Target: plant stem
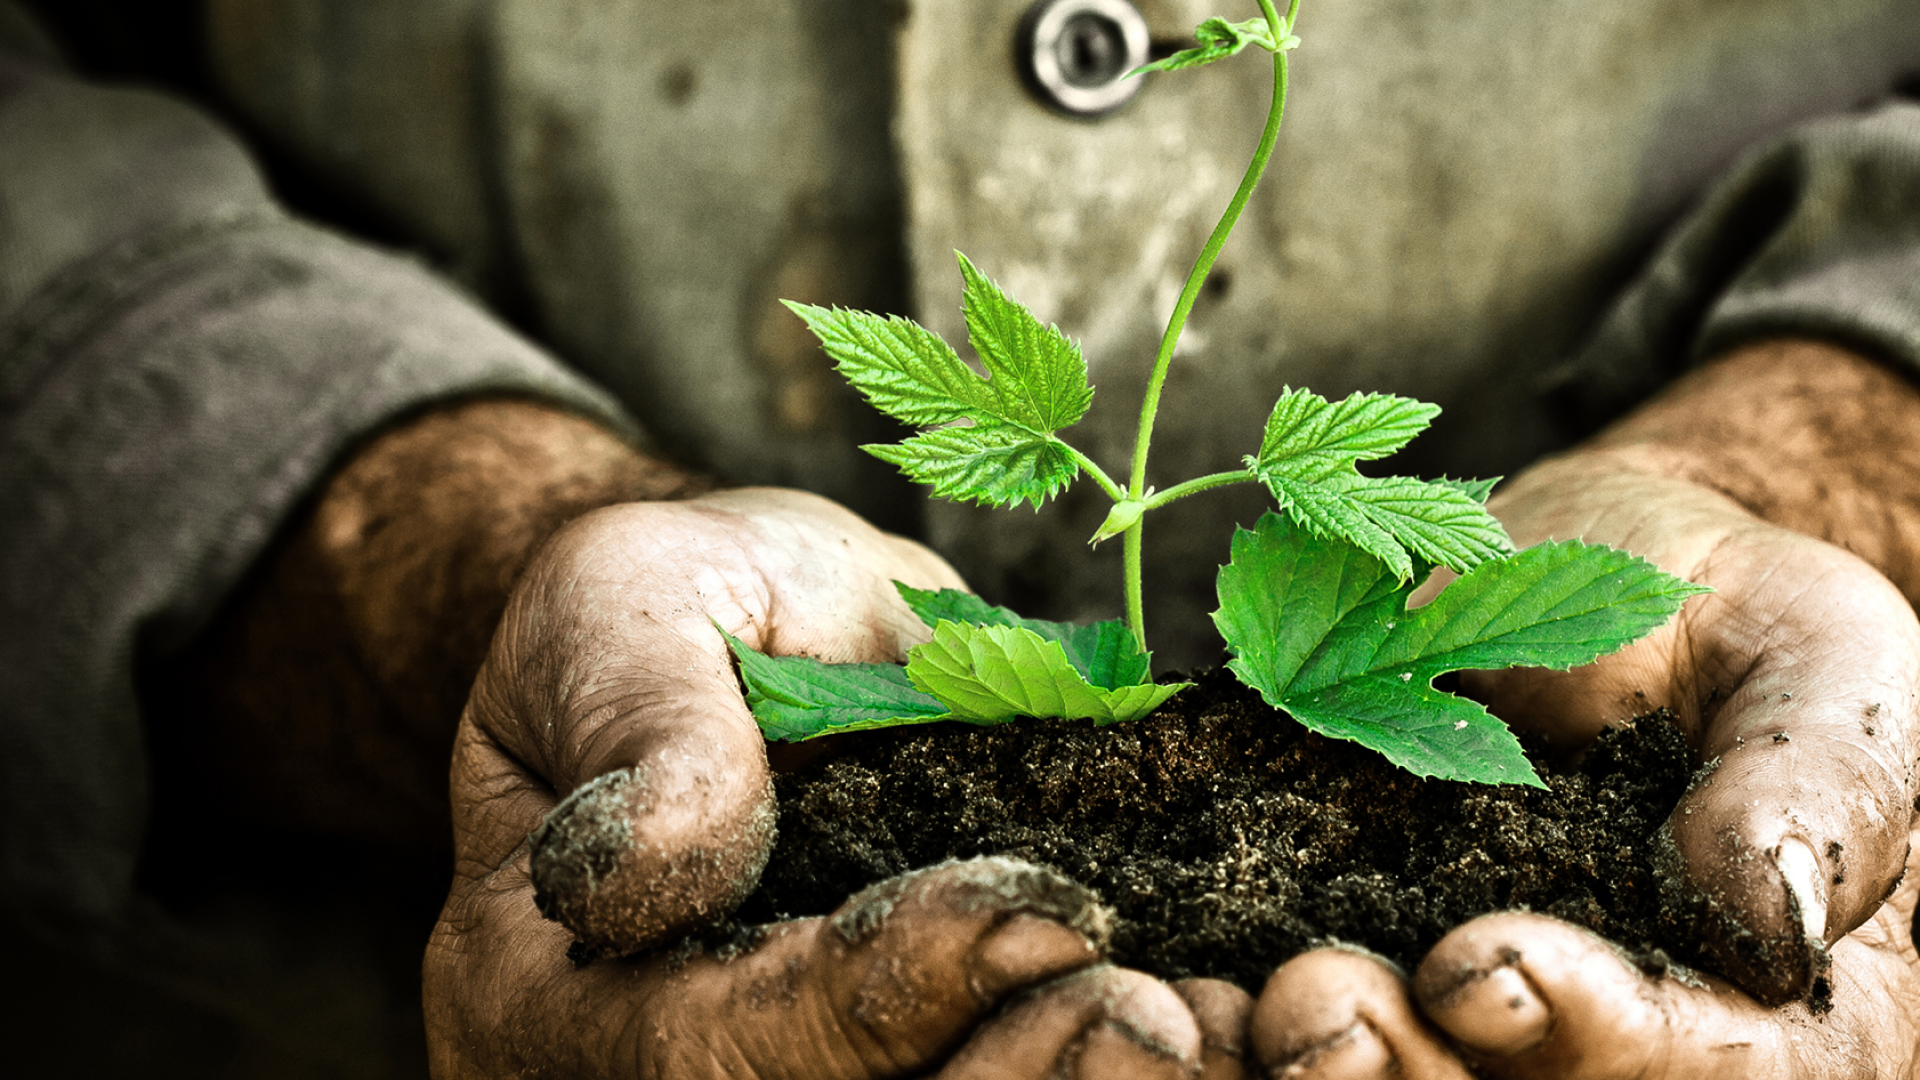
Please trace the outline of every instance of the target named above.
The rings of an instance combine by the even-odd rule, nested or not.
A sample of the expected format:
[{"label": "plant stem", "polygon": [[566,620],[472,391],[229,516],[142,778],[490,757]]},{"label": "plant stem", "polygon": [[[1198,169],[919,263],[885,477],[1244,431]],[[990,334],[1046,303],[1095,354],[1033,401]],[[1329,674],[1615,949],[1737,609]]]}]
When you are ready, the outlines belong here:
[{"label": "plant stem", "polygon": [[1183,497],[1226,485],[1252,481],[1256,478],[1252,471],[1243,469],[1212,474],[1184,482],[1146,499],[1144,508],[1152,510]]},{"label": "plant stem", "polygon": [[[1206,278],[1260,178],[1275,148],[1284,110],[1288,81],[1287,50],[1274,52],[1274,90],[1267,122],[1258,146],[1237,191],[1213,231],[1188,276],[1164,334],[1143,401],[1127,496],[1144,500],[1148,451],[1160,397],[1177,342]],[[1144,517],[1125,530],[1123,567],[1127,623],[1142,650],[1146,650],[1141,582],[1141,548]],[[1291,0],[1284,22],[1270,0],[1257,0],[1276,44],[1282,41],[1293,27],[1299,0]],[[1184,484],[1168,490],[1170,494],[1188,486]]]},{"label": "plant stem", "polygon": [[1122,532],[1123,572],[1127,623],[1141,652],[1147,651],[1143,627],[1142,565],[1143,533],[1139,521]]},{"label": "plant stem", "polygon": [[1063,440],[1055,439],[1056,443],[1076,461],[1079,465],[1113,501],[1118,502],[1125,498],[1126,492],[1089,457]]}]

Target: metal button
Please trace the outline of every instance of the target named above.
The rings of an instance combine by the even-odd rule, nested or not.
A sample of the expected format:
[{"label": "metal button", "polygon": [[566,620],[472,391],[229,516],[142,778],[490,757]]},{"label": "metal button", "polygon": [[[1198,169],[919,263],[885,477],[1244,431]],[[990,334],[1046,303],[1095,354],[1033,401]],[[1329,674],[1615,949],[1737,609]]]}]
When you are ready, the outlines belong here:
[{"label": "metal button", "polygon": [[1123,78],[1128,72],[1149,61],[1149,32],[1144,18],[1128,0],[1040,0],[1023,17],[1016,46],[1023,73],[1036,95],[1048,105],[1070,115],[1093,116],[1106,113],[1126,103],[1137,93],[1143,80]]}]

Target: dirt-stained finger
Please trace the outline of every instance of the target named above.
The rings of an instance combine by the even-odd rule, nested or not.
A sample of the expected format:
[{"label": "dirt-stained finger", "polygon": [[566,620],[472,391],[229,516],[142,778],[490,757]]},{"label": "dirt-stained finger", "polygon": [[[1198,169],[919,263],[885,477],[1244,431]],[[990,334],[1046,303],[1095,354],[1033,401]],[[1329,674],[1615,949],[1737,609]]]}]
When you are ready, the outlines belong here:
[{"label": "dirt-stained finger", "polygon": [[479,1077],[514,1072],[699,1079],[724,1077],[863,1078],[912,1074],[932,1068],[1010,995],[1100,962],[1106,943],[1106,914],[1085,889],[1051,871],[1005,858],[952,863],[892,879],[857,895],[831,917],[777,924],[736,954],[655,955],[575,966],[564,958],[567,931],[534,912],[524,855],[506,869],[457,887],[435,932],[425,966],[428,1027],[436,1077]]},{"label": "dirt-stained finger", "polygon": [[750,889],[772,845],[773,811],[763,742],[738,692],[723,644],[682,582],[662,581],[665,565],[643,566],[623,542],[636,535],[696,534],[702,520],[683,503],[642,516],[628,506],[584,517],[553,538],[516,589],[463,718],[452,778],[457,857],[495,866],[537,829],[533,868],[542,908],[595,950],[619,954],[646,948],[724,915]]},{"label": "dirt-stained finger", "polygon": [[1192,1080],[1201,1065],[1201,1029],[1181,997],[1165,984],[1139,972],[1103,964],[1041,986],[982,1026],[937,1075],[937,1080],[1135,1080]]},{"label": "dirt-stained finger", "polygon": [[1574,751],[1602,726],[1661,706],[1671,708],[1707,770],[1670,819],[1662,881],[1666,901],[1688,924],[1687,936],[1702,942],[1712,966],[1767,1002],[1824,997],[1825,948],[1873,914],[1898,879],[1905,862],[1905,826],[1915,796],[1913,762],[1920,753],[1920,626],[1908,601],[1878,570],[1836,545],[1766,523],[1724,495],[1683,480],[1641,473],[1643,452],[1629,448],[1574,457],[1536,469],[1495,500],[1520,542],[1570,535],[1622,545],[1717,591],[1691,599],[1674,622],[1621,652],[1571,672],[1519,671],[1477,674],[1463,681],[1500,716]]},{"label": "dirt-stained finger", "polygon": [[1770,1005],[1803,998],[1819,1007],[1829,994],[1827,947],[1871,916],[1894,888],[1907,862],[1906,823],[1912,812],[1920,674],[1920,625],[1906,601],[1885,578],[1852,556],[1827,545],[1805,540],[1811,548],[1775,571],[1733,567],[1727,577],[1745,576],[1740,586],[1706,598],[1694,614],[1694,638],[1735,657],[1701,663],[1706,672],[1739,668],[1738,677],[1707,687],[1697,748],[1709,765],[1671,817],[1667,837],[1675,858],[1663,876],[1668,903],[1690,923],[1693,935],[1705,942],[1712,967]]},{"label": "dirt-stained finger", "polygon": [[1237,985],[1215,978],[1190,978],[1175,981],[1171,987],[1186,1002],[1201,1031],[1203,1047],[1200,1080],[1248,1080],[1254,1074],[1250,1071],[1248,1033],[1254,1002],[1253,997]]},{"label": "dirt-stained finger", "polygon": [[1255,1004],[1249,1032],[1253,1059],[1268,1075],[1296,1080],[1466,1080],[1470,1075],[1413,1005],[1404,976],[1386,960],[1361,950],[1341,947],[1310,951],[1282,965],[1270,979]]},{"label": "dirt-stained finger", "polygon": [[1845,941],[1835,951],[1847,992],[1832,1012],[1818,1017],[1800,1003],[1769,1009],[1723,981],[1695,974],[1650,975],[1629,964],[1617,949],[1592,934],[1541,915],[1506,913],[1483,917],[1455,930],[1430,953],[1414,977],[1415,995],[1427,1013],[1488,1076],[1547,1080],[1639,1080],[1650,1076],[1710,1080],[1838,1080],[1842,1077],[1908,1075],[1912,1064],[1914,973],[1903,961]]},{"label": "dirt-stained finger", "polygon": [[456,761],[456,808],[472,806],[480,775],[521,786],[516,794],[490,792],[491,817],[456,811],[461,857],[495,865],[534,831],[532,870],[542,911],[566,924],[591,951],[618,955],[645,949],[712,921],[736,905],[755,882],[773,842],[773,816],[765,743],[747,711],[720,627],[756,647],[832,660],[890,660],[928,632],[899,599],[894,578],[925,587],[958,583],[951,569],[923,549],[882,533],[831,501],[789,490],[737,489],[679,503],[614,506],[574,521],[548,543],[518,585],[468,706],[474,746],[497,750],[497,762]]}]

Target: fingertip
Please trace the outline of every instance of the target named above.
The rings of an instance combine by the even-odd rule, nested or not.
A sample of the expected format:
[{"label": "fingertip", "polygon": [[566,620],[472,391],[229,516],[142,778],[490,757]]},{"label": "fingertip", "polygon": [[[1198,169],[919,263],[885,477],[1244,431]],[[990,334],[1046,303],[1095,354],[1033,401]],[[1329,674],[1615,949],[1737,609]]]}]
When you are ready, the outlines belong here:
[{"label": "fingertip", "polygon": [[1518,965],[1518,954],[1491,967],[1478,967],[1455,972],[1452,984],[1443,988],[1428,983],[1420,994],[1429,1015],[1464,1046],[1485,1057],[1516,1057],[1538,1047],[1551,1032],[1553,1017],[1538,988]]},{"label": "fingertip", "polygon": [[1190,1080],[1196,1063],[1193,1056],[1170,1048],[1160,1041],[1148,1042],[1142,1040],[1138,1032],[1111,1024],[1102,1024],[1089,1029],[1078,1046],[1072,1076],[1079,1080],[1116,1080],[1120,1078],[1137,1078],[1141,1080]]},{"label": "fingertip", "polygon": [[[1869,834],[1859,851],[1830,836],[1849,818],[1862,794],[1811,792],[1800,779],[1788,786],[1768,781],[1775,763],[1748,759],[1721,763],[1717,771],[1690,790],[1654,842],[1662,847],[1655,870],[1665,911],[1699,945],[1705,964],[1770,1007],[1800,1000],[1819,1008],[1830,994],[1828,941],[1840,938],[1877,908],[1904,868],[1904,852],[1877,852],[1879,838]],[[1874,864],[1898,862],[1891,875]]]},{"label": "fingertip", "polygon": [[1561,1076],[1633,1075],[1656,1044],[1663,1018],[1642,974],[1628,966],[1613,947],[1595,935],[1547,917],[1521,913],[1504,913],[1481,917],[1455,929],[1429,952],[1412,979],[1413,993],[1425,1015],[1473,1060],[1496,1071],[1522,1070],[1526,1075]]},{"label": "fingertip", "polygon": [[1342,1080],[1410,1075],[1437,1080],[1464,1080],[1469,1074],[1416,1011],[1402,973],[1385,959],[1359,949],[1344,946],[1311,951],[1286,962],[1270,978],[1255,1005],[1250,1027],[1250,1047],[1254,1061],[1271,1075],[1308,1080]]},{"label": "fingertip", "polygon": [[1202,1064],[1200,1080],[1244,1080],[1251,1075],[1248,1064],[1248,1030],[1255,1002],[1253,997],[1237,985],[1215,978],[1189,978],[1173,982],[1172,988],[1186,1004],[1200,1029],[1202,1040]]},{"label": "fingertip", "polygon": [[1405,1071],[1370,1022],[1360,1018],[1346,1029],[1305,1049],[1287,1061],[1284,1067],[1276,1067],[1273,1074],[1293,1080],[1378,1080],[1399,1075]]},{"label": "fingertip", "polygon": [[1341,949],[1322,949],[1299,955],[1277,969],[1261,992],[1250,1021],[1250,1039],[1256,1060],[1269,1069],[1280,1069],[1323,1055],[1326,1049],[1345,1041],[1354,1027],[1363,1021],[1364,1005],[1374,998],[1385,998],[1403,993],[1396,976],[1385,964],[1362,953]]},{"label": "fingertip", "polygon": [[[1670,819],[1673,843],[1682,859],[1693,906],[1715,908],[1728,920],[1724,929],[1703,925],[1713,964],[1772,1005],[1808,994],[1826,946],[1835,943],[1878,911],[1906,868],[1906,823],[1913,817],[1914,757],[1920,726],[1915,704],[1920,675],[1920,629],[1911,606],[1880,573],[1846,550],[1794,536],[1777,565],[1794,573],[1748,570],[1757,581],[1734,577],[1698,640],[1727,672],[1714,685],[1726,691],[1707,717],[1696,748],[1709,762]],[[1755,938],[1769,955],[1736,955],[1728,935]],[[1792,977],[1769,976],[1770,968],[1791,968]]]},{"label": "fingertip", "polygon": [[[1090,891],[1052,870],[1010,858],[990,857],[939,864],[879,882],[850,898],[828,920],[835,963],[859,984],[848,989],[858,1010],[867,1015],[916,1015],[927,1029],[962,1026],[1030,988],[1101,963],[1107,944],[1106,914]],[[919,1046],[925,1032],[887,1030],[884,1037]]]},{"label": "fingertip", "polygon": [[1141,972],[1114,967],[1105,972],[1106,1016],[1090,1028],[1083,1038],[1077,1073],[1085,1080],[1097,1080],[1130,1075],[1184,1077],[1200,1065],[1203,1049],[1203,1036],[1198,1023],[1184,999],[1167,984]]},{"label": "fingertip", "polygon": [[1143,973],[1104,964],[1062,977],[1036,989],[982,1026],[939,1074],[939,1080],[1049,1080],[1058,1076],[1079,1080],[1191,1080],[1201,1066],[1202,1036],[1198,1025],[1182,998],[1166,984]]},{"label": "fingertip", "polygon": [[775,812],[769,779],[762,778],[760,798],[744,797],[724,806],[709,800],[699,784],[690,792],[659,782],[655,768],[644,762],[605,773],[576,789],[551,811],[529,838],[535,902],[541,914],[566,926],[591,954],[626,955],[654,948],[715,922],[736,908],[754,888],[771,853],[775,836]]},{"label": "fingertip", "polygon": [[[1433,948],[1413,978],[1414,993],[1427,1014],[1484,1073],[1501,1076],[1589,1080],[1617,1077],[1737,1077],[1774,1074],[1782,1060],[1797,1059],[1796,1076],[1852,1076],[1861,1062],[1842,1041],[1802,1036],[1817,1030],[1836,1031],[1801,1008],[1770,1009],[1712,976],[1675,969],[1652,975],[1633,965],[1615,946],[1589,932],[1543,915],[1510,912],[1481,917],[1455,929]],[[1544,1038],[1530,1037],[1542,1028],[1534,1005],[1512,1006],[1515,987],[1545,1009]]]},{"label": "fingertip", "polygon": [[992,1004],[1011,992],[1098,963],[1103,951],[1095,939],[1069,925],[1048,918],[1023,912],[1012,915],[979,942],[968,965],[973,993],[982,1004]]}]

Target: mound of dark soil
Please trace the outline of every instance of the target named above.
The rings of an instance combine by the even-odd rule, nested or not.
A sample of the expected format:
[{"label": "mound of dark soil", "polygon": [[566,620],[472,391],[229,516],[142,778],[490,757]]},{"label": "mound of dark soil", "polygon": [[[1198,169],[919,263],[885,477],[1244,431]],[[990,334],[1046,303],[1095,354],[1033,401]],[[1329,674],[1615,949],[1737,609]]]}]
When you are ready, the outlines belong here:
[{"label": "mound of dark soil", "polygon": [[1276,965],[1298,952],[1334,939],[1364,946],[1410,968],[1446,931],[1477,914],[1516,908],[1545,912],[1590,928],[1659,965],[1676,943],[1663,940],[1651,839],[1685,788],[1691,769],[1689,751],[1674,725],[1656,714],[1604,735],[1576,770],[1548,774],[1549,790],[1419,780],[1358,746],[1313,735],[1219,671],[1146,720],[1098,729],[1085,722],[1025,721],[996,728],[944,725],[841,736],[845,752],[776,779],[780,838],[759,890],[735,916],[746,923],[828,912],[868,883],[952,857],[1005,854],[1052,866],[1096,890],[1115,911],[1114,960],[1166,978],[1225,977],[1256,993]]}]

